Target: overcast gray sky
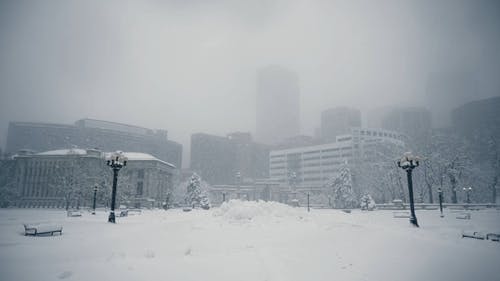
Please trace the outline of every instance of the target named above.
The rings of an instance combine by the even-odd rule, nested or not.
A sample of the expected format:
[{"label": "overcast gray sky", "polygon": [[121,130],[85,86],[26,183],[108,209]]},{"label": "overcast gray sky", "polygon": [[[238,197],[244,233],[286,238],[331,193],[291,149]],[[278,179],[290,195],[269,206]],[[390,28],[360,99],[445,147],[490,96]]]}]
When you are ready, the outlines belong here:
[{"label": "overcast gray sky", "polygon": [[356,106],[364,111],[372,107],[390,105],[426,105],[430,103],[426,88],[429,74],[439,72],[464,72],[471,76],[478,86],[474,98],[500,95],[500,1],[329,1],[292,1],[288,0],[214,1],[71,1],[0,1],[0,145],[4,146],[8,121],[30,121],[71,123],[80,118],[89,117],[169,130],[170,139],[183,143],[185,151],[189,148],[189,135],[195,131],[224,135],[232,130],[255,132],[255,109],[256,69],[271,64],[278,64],[297,72],[300,78],[301,96],[301,126],[303,134],[311,134],[318,125],[320,111],[333,106]]}]

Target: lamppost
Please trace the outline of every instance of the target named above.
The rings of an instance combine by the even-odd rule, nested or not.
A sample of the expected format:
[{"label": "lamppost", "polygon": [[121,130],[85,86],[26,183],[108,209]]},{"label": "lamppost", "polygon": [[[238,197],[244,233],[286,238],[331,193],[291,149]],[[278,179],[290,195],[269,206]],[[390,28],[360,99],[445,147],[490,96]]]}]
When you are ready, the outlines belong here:
[{"label": "lamppost", "polygon": [[439,187],[437,191],[438,191],[439,198],[439,202],[440,212],[441,213],[440,217],[444,217],[443,212],[443,204],[442,206],[443,200],[443,192],[441,188]]},{"label": "lamppost", "polygon": [[414,206],[413,190],[412,181],[412,173],[413,169],[419,166],[419,158],[414,156],[409,152],[407,152],[397,163],[398,167],[399,167],[406,171],[407,175],[408,187],[409,191],[410,207],[411,212],[410,221],[414,226],[419,227],[415,213]]},{"label": "lamppost", "polygon": [[292,188],[291,189],[295,190],[296,186],[297,176],[296,172],[291,172],[289,175],[289,180],[290,184],[288,185]]},{"label": "lamppost", "polygon": [[241,178],[241,172],[238,171],[236,174],[236,181],[238,189],[240,188]]},{"label": "lamppost", "polygon": [[95,215],[96,213],[96,197],[98,188],[97,183],[94,187],[93,205],[93,208],[92,215]]},{"label": "lamppost", "polygon": [[307,207],[309,213],[310,211],[310,195],[308,191],[307,196]]},{"label": "lamppost", "polygon": [[118,173],[122,167],[126,166],[127,162],[127,157],[124,156],[123,152],[119,151],[117,151],[111,155],[110,159],[107,160],[107,165],[111,167],[113,170],[113,183],[112,190],[111,207],[110,216],[109,214],[108,222],[115,223],[115,212],[114,214],[115,208],[116,194]]},{"label": "lamppost", "polygon": [[466,203],[468,204],[472,203],[470,201],[470,192],[472,191],[472,187],[464,187],[463,189],[466,193]]}]

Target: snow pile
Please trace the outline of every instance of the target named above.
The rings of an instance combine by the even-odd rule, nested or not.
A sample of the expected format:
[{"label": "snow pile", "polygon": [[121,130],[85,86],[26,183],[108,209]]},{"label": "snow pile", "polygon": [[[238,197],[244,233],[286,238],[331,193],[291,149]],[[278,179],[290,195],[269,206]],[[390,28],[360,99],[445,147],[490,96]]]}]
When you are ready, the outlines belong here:
[{"label": "snow pile", "polygon": [[232,220],[251,220],[257,217],[295,217],[302,218],[307,214],[305,210],[288,206],[288,205],[276,202],[252,201],[230,200],[229,202],[225,202],[218,208],[214,210],[214,216],[218,216]]}]

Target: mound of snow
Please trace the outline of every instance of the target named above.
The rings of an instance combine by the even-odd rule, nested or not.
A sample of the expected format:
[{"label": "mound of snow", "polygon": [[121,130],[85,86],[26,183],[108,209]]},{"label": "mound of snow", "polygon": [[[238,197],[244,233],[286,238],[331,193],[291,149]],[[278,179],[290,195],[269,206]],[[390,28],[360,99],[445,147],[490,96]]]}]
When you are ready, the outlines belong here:
[{"label": "mound of snow", "polygon": [[219,208],[214,210],[214,216],[220,216],[227,219],[234,220],[251,220],[257,217],[295,217],[302,218],[308,213],[303,209],[294,208],[282,203],[275,202],[255,201],[251,201],[232,200],[223,203]]}]

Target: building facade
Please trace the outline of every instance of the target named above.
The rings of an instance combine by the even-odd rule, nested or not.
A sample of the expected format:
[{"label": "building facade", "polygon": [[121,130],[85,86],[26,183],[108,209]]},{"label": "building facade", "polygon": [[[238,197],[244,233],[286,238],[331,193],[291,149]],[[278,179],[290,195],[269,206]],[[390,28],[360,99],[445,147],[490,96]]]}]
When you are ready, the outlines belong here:
[{"label": "building facade", "polygon": [[[17,189],[18,199],[14,204],[19,207],[35,207],[72,208],[91,205],[94,187],[98,187],[97,202],[101,205],[109,206],[112,181],[112,170],[105,165],[106,153],[92,149],[62,149],[33,154],[28,152],[22,153],[13,157],[15,173],[15,188]],[[146,153],[126,153],[125,154],[128,159],[127,165],[120,171],[118,176],[117,205],[123,204],[128,206],[143,207],[159,206],[166,200],[173,187],[173,178],[176,173],[175,166]]]},{"label": "building facade", "polygon": [[337,136],[347,134],[349,133],[352,127],[361,127],[361,112],[356,109],[344,107],[339,107],[326,110],[321,113],[321,137],[323,142],[327,143],[334,142]]},{"label": "building facade", "polygon": [[426,141],[431,133],[431,115],[430,111],[422,107],[395,107],[388,110],[384,115],[381,121],[382,128],[404,133],[413,140],[418,141]]},{"label": "building facade", "polygon": [[217,136],[201,133],[196,133],[191,136],[191,170],[199,174],[203,180],[211,184],[233,184],[238,181],[242,182],[246,179],[266,178],[268,174],[268,158],[269,148],[265,145],[253,142],[250,134],[238,132],[229,134],[225,137]]},{"label": "building facade", "polygon": [[394,151],[394,155],[398,153],[404,148],[407,137],[403,134],[392,131],[380,129],[352,128],[350,134],[335,137],[336,141],[331,143],[318,145],[279,150],[271,150],[269,157],[269,168],[270,178],[274,179],[283,184],[291,186],[292,189],[317,188],[324,187],[331,178],[336,175],[342,165],[356,165],[358,161],[367,160],[376,161],[382,157],[393,157],[389,151]]},{"label": "building facade", "polygon": [[162,160],[173,164],[177,167],[181,167],[182,157],[182,145],[173,141],[167,139],[167,132],[164,130],[155,130],[124,124],[92,119],[83,119],[77,121],[74,125],[18,122],[12,122],[9,124],[6,149],[7,153],[14,154],[23,149],[28,149],[40,152],[57,149],[61,147],[76,147],[85,148],[92,147],[104,151],[114,151],[118,150],[127,151],[137,151],[153,155]]},{"label": "building facade", "polygon": [[300,131],[300,90],[297,74],[280,66],[269,66],[259,70],[257,76],[256,120],[256,140],[261,143],[268,144],[275,144],[287,138],[299,135]]},{"label": "building facade", "polygon": [[465,136],[471,140],[483,140],[485,144],[492,138],[500,141],[500,116],[499,112],[500,104],[500,96],[467,103],[457,108],[452,111],[452,116],[453,126],[461,135]]}]

